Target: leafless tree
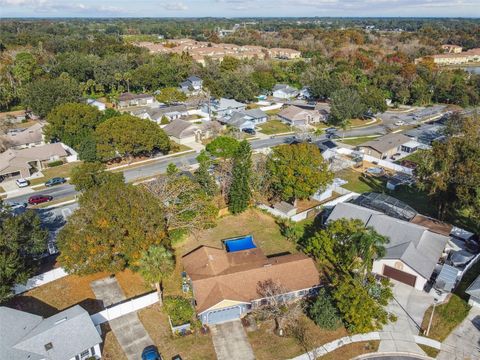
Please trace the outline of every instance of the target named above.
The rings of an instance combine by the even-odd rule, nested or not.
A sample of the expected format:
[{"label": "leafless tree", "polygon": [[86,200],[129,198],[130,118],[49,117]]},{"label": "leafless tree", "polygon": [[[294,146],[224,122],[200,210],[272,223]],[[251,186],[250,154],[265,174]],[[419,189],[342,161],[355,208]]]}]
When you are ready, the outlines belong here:
[{"label": "leafless tree", "polygon": [[172,174],[157,179],[144,185],[147,190],[151,193],[159,200],[163,207],[166,225],[168,230],[185,230],[192,233],[213,225],[217,214],[218,210],[214,205],[211,198],[204,193],[199,185],[187,177],[176,174]]},{"label": "leafless tree", "polygon": [[257,292],[262,300],[260,305],[257,310],[258,313],[261,317],[274,320],[275,324],[275,331],[278,335],[283,336],[286,328],[296,322],[303,313],[303,304],[299,301],[293,301],[286,295],[289,291],[287,288],[271,279],[269,279],[258,283],[257,288]]}]

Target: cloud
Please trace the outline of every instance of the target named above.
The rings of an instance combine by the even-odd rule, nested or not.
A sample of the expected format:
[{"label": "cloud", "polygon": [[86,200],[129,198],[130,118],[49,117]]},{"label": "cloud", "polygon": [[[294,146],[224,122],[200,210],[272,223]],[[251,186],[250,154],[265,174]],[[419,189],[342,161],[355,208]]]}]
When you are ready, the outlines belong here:
[{"label": "cloud", "polygon": [[105,15],[112,14],[121,14],[125,13],[125,10],[119,7],[103,5],[93,5],[82,3],[67,3],[62,1],[42,0],[0,0],[0,6],[15,8],[29,9],[35,12],[60,14],[78,15],[87,14],[97,14],[100,12]]},{"label": "cloud", "polygon": [[165,10],[172,11],[185,11],[189,9],[188,6],[181,2],[177,2],[179,3],[168,3],[163,6]]}]

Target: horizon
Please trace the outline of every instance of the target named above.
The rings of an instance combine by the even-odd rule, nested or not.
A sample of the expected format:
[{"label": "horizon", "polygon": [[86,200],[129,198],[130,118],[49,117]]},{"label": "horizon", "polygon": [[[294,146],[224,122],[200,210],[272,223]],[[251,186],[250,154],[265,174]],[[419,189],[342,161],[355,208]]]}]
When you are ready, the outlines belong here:
[{"label": "horizon", "polygon": [[134,2],[126,0],[105,0],[101,1],[89,0],[78,2],[68,3],[62,0],[0,0],[0,19],[28,18],[37,19],[62,18],[166,18],[228,18],[232,19],[241,18],[458,18],[475,19],[480,18],[480,0],[437,0],[433,2],[429,0],[299,0],[293,2],[285,0],[265,0],[261,2],[256,0],[199,0],[165,1],[142,0]]}]

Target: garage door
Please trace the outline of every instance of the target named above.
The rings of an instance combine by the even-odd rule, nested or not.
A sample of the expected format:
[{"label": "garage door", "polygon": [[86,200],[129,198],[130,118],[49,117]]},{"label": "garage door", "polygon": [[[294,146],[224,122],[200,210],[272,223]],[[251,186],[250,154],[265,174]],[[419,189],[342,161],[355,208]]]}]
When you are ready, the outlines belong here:
[{"label": "garage door", "polygon": [[237,319],[239,319],[241,314],[241,310],[239,306],[235,306],[235,307],[226,308],[217,310],[210,311],[207,315],[207,323],[210,324],[215,324],[230,321]]},{"label": "garage door", "polygon": [[397,269],[386,265],[384,266],[383,275],[385,276],[401,282],[411,286],[414,287],[416,282],[416,276]]}]

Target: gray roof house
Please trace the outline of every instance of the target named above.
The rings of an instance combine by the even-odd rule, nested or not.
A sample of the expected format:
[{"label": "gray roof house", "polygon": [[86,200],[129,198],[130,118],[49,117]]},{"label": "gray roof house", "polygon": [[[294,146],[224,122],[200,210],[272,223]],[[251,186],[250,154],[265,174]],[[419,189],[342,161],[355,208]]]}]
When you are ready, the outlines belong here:
[{"label": "gray roof house", "polygon": [[468,302],[470,306],[480,307],[480,274],[470,285],[466,290],[465,293],[469,295],[470,295],[469,302]]},{"label": "gray roof house", "polygon": [[431,231],[426,227],[388,216],[380,212],[350,203],[340,203],[334,208],[326,222],[344,218],[361,220],[367,226],[371,226],[380,234],[390,238],[386,247],[386,253],[384,257],[375,261],[373,267],[373,272],[410,285],[422,291],[426,283],[431,277],[449,239],[448,237]]},{"label": "gray roof house", "polygon": [[240,129],[238,130],[248,129],[246,128],[254,129],[256,124],[266,123],[268,117],[266,113],[259,109],[250,109],[252,110],[239,111],[235,111],[219,119],[219,122]]},{"label": "gray roof house", "polygon": [[366,155],[369,155],[379,159],[385,159],[389,157],[402,150],[402,146],[412,141],[413,140],[409,137],[400,133],[391,133],[358,145],[358,148],[362,150]]},{"label": "gray roof house", "polygon": [[[229,115],[235,111],[243,111],[246,109],[246,105],[233,99],[220,98],[220,99],[211,102],[210,107],[211,105],[211,112],[219,118],[224,116]],[[208,105],[205,104],[203,111],[209,113],[208,109]]]},{"label": "gray roof house", "polygon": [[147,94],[135,94],[127,92],[120,95],[118,98],[117,104],[118,108],[123,108],[137,106],[143,106],[153,104],[155,103],[155,100],[154,96]]},{"label": "gray roof house", "polygon": [[43,128],[45,124],[38,122],[27,128],[19,129],[12,129],[2,136],[3,140],[7,143],[10,148],[19,149],[32,147],[42,145],[44,144],[43,133]]},{"label": "gray roof house", "polygon": [[298,96],[300,94],[299,93],[298,89],[292,87],[286,84],[276,84],[273,89],[273,97],[283,99],[291,99]]},{"label": "gray roof house", "polygon": [[180,83],[180,90],[186,93],[191,92],[197,92],[201,90],[203,86],[203,80],[197,76],[190,76],[184,81]]},{"label": "gray roof house", "polygon": [[101,356],[100,347],[102,340],[89,315],[81,306],[77,305],[48,318],[47,318],[6,307],[0,307],[0,359],[10,360],[80,360],[95,356],[98,360]]},{"label": "gray roof house", "polygon": [[179,119],[177,119],[166,125],[163,129],[170,138],[174,141],[180,144],[185,144],[200,141],[203,132],[201,124],[195,124],[191,122]]}]

